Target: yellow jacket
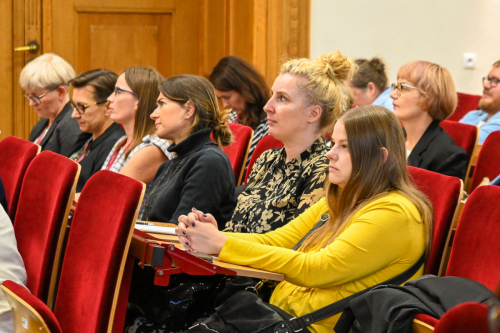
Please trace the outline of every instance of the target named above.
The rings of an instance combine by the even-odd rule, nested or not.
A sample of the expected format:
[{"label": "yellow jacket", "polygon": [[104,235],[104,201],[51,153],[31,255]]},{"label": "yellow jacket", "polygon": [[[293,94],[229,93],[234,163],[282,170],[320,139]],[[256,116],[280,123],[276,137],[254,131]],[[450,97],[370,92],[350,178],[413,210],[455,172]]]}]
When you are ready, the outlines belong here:
[{"label": "yellow jacket", "polygon": [[[219,256],[220,260],[284,274],[285,280],[277,286],[271,298],[270,302],[294,316],[298,317],[314,311],[329,304],[387,280],[409,269],[422,256],[425,246],[424,226],[416,206],[405,197],[395,191],[365,206],[355,215],[335,241],[322,249],[314,248],[305,253],[290,249],[320,220],[320,215],[329,212],[324,197],[298,217],[285,226],[267,234],[245,234],[227,233],[228,238]],[[312,332],[330,333],[339,318],[339,314],[309,326]],[[423,267],[412,278],[420,277],[423,272]]]}]

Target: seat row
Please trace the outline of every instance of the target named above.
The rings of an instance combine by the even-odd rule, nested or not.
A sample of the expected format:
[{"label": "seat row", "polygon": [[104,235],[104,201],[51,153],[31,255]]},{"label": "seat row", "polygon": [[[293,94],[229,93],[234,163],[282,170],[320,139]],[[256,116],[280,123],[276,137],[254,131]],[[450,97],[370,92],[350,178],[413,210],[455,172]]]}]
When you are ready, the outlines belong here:
[{"label": "seat row", "polygon": [[[20,251],[25,261],[28,274],[28,287],[34,296],[45,302],[53,309],[63,331],[66,325],[89,325],[100,332],[96,327],[116,329],[113,325],[123,325],[124,310],[116,311],[124,302],[118,300],[120,282],[137,211],[142,199],[143,184],[121,175],[104,171],[98,173],[85,187],[77,209],[71,223],[66,224],[80,165],[51,152],[43,152],[33,159],[26,171],[19,197],[18,210],[14,222],[14,227]],[[459,204],[463,186],[459,179],[416,168],[409,167],[413,183],[429,197],[433,205],[435,218],[431,252],[428,257],[425,273],[459,276],[475,279],[493,290],[500,279],[500,270],[494,272],[499,262],[493,254],[497,253],[496,245],[500,229],[494,217],[499,213],[489,203],[500,199],[500,188],[493,186],[483,186],[474,191],[465,204],[461,217]],[[81,313],[86,299],[93,295],[91,308]],[[450,259],[442,258],[453,241]],[[77,300],[79,310],[71,315],[71,306]],[[280,144],[268,139],[264,140],[262,145]],[[121,231],[108,228],[115,225],[124,225]],[[453,220],[459,221],[454,234]],[[99,308],[99,297],[106,299]],[[119,243],[118,249],[114,253],[113,247]],[[87,320],[94,314],[97,320]],[[120,264],[113,268],[111,261]],[[0,159],[5,156],[0,149]],[[431,324],[437,323],[424,317]],[[124,236],[121,242],[116,240]]]}]

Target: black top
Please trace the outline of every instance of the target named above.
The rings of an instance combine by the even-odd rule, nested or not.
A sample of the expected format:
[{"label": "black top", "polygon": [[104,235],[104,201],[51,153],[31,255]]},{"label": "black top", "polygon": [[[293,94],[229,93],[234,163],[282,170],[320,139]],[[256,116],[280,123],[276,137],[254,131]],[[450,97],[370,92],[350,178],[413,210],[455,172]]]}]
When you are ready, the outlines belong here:
[{"label": "black top", "polygon": [[408,158],[408,165],[428,170],[449,176],[454,176],[464,180],[469,158],[467,152],[463,149],[455,144],[453,140],[440,126],[438,121],[433,121],[426,130],[412,151]]},{"label": "black top", "polygon": [[220,230],[224,227],[224,222],[230,219],[235,205],[235,183],[234,174],[229,159],[210,138],[211,129],[207,128],[196,132],[178,144],[169,146],[168,151],[177,153],[177,157],[162,164],[159,169],[153,181],[151,190],[147,198],[145,198],[146,204],[145,218],[151,221],[165,222],[178,224],[178,216],[190,213],[193,207],[206,213],[211,213],[218,222]]},{"label": "black top", "polygon": [[[77,185],[76,192],[81,192],[85,184],[93,174],[101,169],[109,153],[116,143],[125,133],[123,129],[118,124],[114,123],[109,128],[95,140],[91,142],[88,155],[84,159],[80,161],[81,171]],[[75,146],[71,153],[72,154],[81,149],[82,149],[82,145],[78,146]],[[86,136],[87,133],[82,133],[81,136]]]},{"label": "black top", "polygon": [[[55,119],[40,144],[43,151],[47,150],[69,157],[75,145],[81,147],[93,134],[82,132],[77,121],[71,117],[72,111],[71,104],[68,102],[60,113]],[[42,133],[49,123],[49,119],[43,117],[33,128],[30,134],[29,141],[34,142]]]}]

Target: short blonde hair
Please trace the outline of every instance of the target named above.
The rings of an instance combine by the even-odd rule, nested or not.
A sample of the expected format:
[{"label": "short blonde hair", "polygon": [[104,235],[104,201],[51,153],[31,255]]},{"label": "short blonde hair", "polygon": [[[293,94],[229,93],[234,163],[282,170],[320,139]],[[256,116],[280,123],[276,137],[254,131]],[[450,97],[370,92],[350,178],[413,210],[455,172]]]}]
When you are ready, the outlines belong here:
[{"label": "short blonde hair", "polygon": [[345,83],[352,78],[357,66],[352,60],[342,55],[338,50],[334,52],[320,55],[318,59],[312,59],[304,58],[291,60],[283,64],[280,70],[280,74],[293,74],[298,76],[304,78],[304,83],[299,83],[299,87],[306,93],[308,99],[309,105],[319,105],[322,109],[322,113],[320,121],[320,129],[321,129],[331,124],[347,110],[351,108],[353,103],[353,97],[351,91]]},{"label": "short blonde hair", "polygon": [[435,120],[440,121],[444,120],[453,113],[457,105],[458,99],[454,83],[450,73],[447,69],[437,64],[425,61],[414,61],[406,64],[401,67],[398,72],[398,79],[405,79],[417,87],[422,95],[418,105],[423,109],[428,112],[431,117]]},{"label": "short blonde hair", "polygon": [[[76,76],[75,71],[71,65],[65,60],[59,56],[53,53],[47,53],[36,58],[26,65],[21,72],[19,82],[23,89],[46,88],[52,88],[63,85],[69,88],[69,81]],[[66,92],[70,92],[68,88]]]}]

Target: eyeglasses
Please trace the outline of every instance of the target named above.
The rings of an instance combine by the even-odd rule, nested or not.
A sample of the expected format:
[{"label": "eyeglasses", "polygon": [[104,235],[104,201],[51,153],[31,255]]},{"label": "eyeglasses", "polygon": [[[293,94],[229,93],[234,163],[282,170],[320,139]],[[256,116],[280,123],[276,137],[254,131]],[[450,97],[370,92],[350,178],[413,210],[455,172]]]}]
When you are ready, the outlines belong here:
[{"label": "eyeglasses", "polygon": [[115,87],[114,94],[117,95],[118,95],[123,92],[129,93],[135,96],[135,97],[139,98],[139,95],[136,93],[132,91],[127,90],[117,87]]},{"label": "eyeglasses", "polygon": [[92,106],[97,105],[103,104],[107,102],[107,101],[98,102],[93,104],[87,105],[76,103],[72,100],[70,100],[71,105],[75,111],[76,110],[80,115],[83,115],[85,113],[86,109]]},{"label": "eyeglasses", "polygon": [[60,87],[58,86],[54,88],[43,94],[38,96],[36,95],[29,95],[23,92],[22,95],[27,99],[25,100],[31,101],[35,104],[33,105],[40,105],[41,103],[41,99],[48,94],[58,89]]},{"label": "eyeglasses", "polygon": [[489,83],[491,87],[492,88],[496,87],[500,81],[500,79],[497,78],[483,77],[482,82],[483,82],[483,86],[486,82],[490,82]]},{"label": "eyeglasses", "polygon": [[391,88],[392,92],[397,91],[398,96],[401,96],[403,92],[403,91],[407,91],[409,89],[418,89],[418,88],[407,84],[401,83],[393,83],[392,85],[391,83]]}]

